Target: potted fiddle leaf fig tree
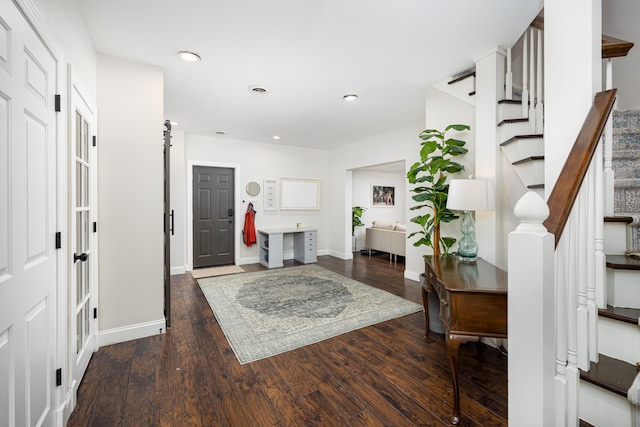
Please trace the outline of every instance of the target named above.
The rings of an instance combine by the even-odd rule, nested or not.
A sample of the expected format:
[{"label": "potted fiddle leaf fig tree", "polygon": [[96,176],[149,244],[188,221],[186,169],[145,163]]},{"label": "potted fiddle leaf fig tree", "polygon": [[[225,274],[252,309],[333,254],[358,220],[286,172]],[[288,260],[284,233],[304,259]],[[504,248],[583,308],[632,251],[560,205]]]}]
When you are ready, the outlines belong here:
[{"label": "potted fiddle leaf fig tree", "polygon": [[460,124],[450,124],[442,131],[431,129],[424,130],[418,135],[421,140],[420,147],[420,161],[413,164],[407,174],[407,178],[410,184],[417,185],[411,191],[413,200],[418,203],[410,210],[419,210],[425,208],[430,211],[410,219],[412,222],[420,226],[420,230],[409,234],[408,239],[418,235],[418,239],[413,243],[415,247],[425,245],[432,248],[434,257],[440,256],[443,251],[446,256],[456,241],[454,237],[441,236],[440,225],[455,220],[459,216],[446,207],[449,188],[447,180],[448,175],[463,171],[465,166],[452,159],[469,151],[465,147],[466,141],[450,137],[447,132],[454,131],[469,131],[471,126]]},{"label": "potted fiddle leaf fig tree", "polygon": [[356,243],[355,228],[359,226],[363,226],[365,225],[361,220],[363,213],[366,209],[366,208],[358,206],[353,206],[352,209],[352,251],[356,251]]},{"label": "potted fiddle leaf fig tree", "polygon": [[364,208],[359,206],[356,206],[352,207],[352,236],[356,235],[355,234],[355,227],[359,226],[363,226],[366,225],[362,222],[361,218],[366,208]]}]

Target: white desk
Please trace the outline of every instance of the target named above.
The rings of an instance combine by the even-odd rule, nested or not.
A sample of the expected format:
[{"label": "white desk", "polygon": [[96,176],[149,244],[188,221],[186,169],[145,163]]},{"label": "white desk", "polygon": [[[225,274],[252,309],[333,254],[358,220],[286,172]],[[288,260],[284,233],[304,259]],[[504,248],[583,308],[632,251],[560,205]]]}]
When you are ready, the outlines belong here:
[{"label": "white desk", "polygon": [[316,237],[317,230],[310,228],[292,228],[258,229],[258,240],[260,256],[260,263],[268,268],[272,268],[283,267],[283,246],[285,234],[293,234],[294,242],[294,259],[305,264],[310,263],[317,262]]}]

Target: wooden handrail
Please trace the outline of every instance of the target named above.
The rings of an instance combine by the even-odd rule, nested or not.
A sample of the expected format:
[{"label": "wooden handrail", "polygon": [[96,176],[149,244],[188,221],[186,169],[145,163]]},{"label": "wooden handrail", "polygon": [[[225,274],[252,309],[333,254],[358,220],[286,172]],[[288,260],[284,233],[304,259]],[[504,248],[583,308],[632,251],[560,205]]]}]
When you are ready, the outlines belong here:
[{"label": "wooden handrail", "polygon": [[586,118],[547,202],[550,213],[544,224],[548,231],[554,235],[556,248],[576,199],[579,191],[603,132],[606,123],[614,104],[617,88],[596,93],[593,104],[588,113]]},{"label": "wooden handrail", "polygon": [[[634,43],[602,34],[602,57],[603,59],[627,56],[629,52],[634,45]],[[540,30],[544,30],[544,17],[539,15],[534,18],[529,27],[535,28]]]},{"label": "wooden handrail", "polygon": [[607,58],[622,57],[626,56],[634,45],[634,43],[615,38],[607,35],[602,35],[602,58]]}]

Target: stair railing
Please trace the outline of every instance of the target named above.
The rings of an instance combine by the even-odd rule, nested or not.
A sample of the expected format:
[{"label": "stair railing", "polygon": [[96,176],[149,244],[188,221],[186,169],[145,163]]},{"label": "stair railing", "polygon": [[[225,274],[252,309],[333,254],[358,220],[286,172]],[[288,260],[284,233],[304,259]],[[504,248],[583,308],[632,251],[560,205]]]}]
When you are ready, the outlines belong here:
[{"label": "stair railing", "polygon": [[[579,370],[589,371],[590,361],[597,361],[597,294],[603,295],[605,268],[603,236],[598,234],[597,224],[603,224],[602,183],[602,134],[614,104],[616,89],[598,93],[546,204],[536,193],[528,192],[518,203],[514,211],[521,224],[509,237],[509,357],[510,387],[532,390],[531,382],[539,384],[532,389],[541,394],[535,397],[528,393],[523,397],[529,405],[537,399],[540,412],[548,417],[555,412],[554,419],[544,419],[537,425],[564,425],[563,420],[578,420],[578,407]],[[533,350],[516,347],[518,335],[540,337]],[[540,360],[539,364],[526,374],[511,374],[532,369],[531,360]],[[555,375],[550,378],[550,365],[555,365]],[[555,334],[555,345],[551,345],[547,339]],[[539,246],[541,254],[534,252]],[[517,397],[510,393],[510,400]],[[525,317],[523,311],[531,312]],[[548,217],[545,211],[548,204]]]},{"label": "stair railing", "polygon": [[522,50],[521,62],[522,78],[520,92],[521,90],[522,117],[528,117],[532,133],[543,133],[543,112],[544,108],[543,99],[543,22],[541,17],[537,17],[525,31],[519,40],[512,46],[507,48],[505,82],[505,99],[514,100],[513,59],[513,50],[516,46]]}]

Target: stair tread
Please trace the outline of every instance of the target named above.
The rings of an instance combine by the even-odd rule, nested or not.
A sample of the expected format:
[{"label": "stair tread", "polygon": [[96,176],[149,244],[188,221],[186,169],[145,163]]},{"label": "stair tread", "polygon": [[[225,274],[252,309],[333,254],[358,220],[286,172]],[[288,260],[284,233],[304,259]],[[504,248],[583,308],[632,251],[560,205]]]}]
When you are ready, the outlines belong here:
[{"label": "stair tread", "polygon": [[630,388],[639,370],[638,366],[601,354],[600,354],[598,363],[591,362],[589,372],[580,371],[580,378],[583,380],[620,395],[626,398],[628,389]]},{"label": "stair tread", "polygon": [[526,158],[525,158],[512,163],[512,165],[518,165],[534,161],[537,161],[544,160],[544,156],[531,156]]},{"label": "stair tread", "polygon": [[629,216],[605,216],[604,218],[604,222],[609,223],[624,223],[628,224],[632,222],[633,218]]},{"label": "stair tread", "polygon": [[502,147],[521,139],[538,139],[543,138],[543,134],[525,134],[521,135],[518,135],[514,136],[503,142],[499,145]]},{"label": "stair tread", "polygon": [[606,309],[599,309],[598,312],[599,316],[600,316],[627,323],[635,325],[638,325],[638,320],[640,317],[640,309],[626,308],[618,307],[614,307],[608,304]]},{"label": "stair tread", "polygon": [[528,122],[529,120],[529,118],[513,118],[511,119],[505,119],[500,122],[497,126],[499,126],[499,127],[505,124],[514,123]]},{"label": "stair tread", "polygon": [[623,255],[606,255],[606,265],[608,268],[624,270],[640,270],[640,259],[635,258]]},{"label": "stair tread", "polygon": [[498,104],[509,104],[520,105],[522,104],[522,100],[512,99],[503,99],[498,101]]},{"label": "stair tread", "polygon": [[455,78],[448,82],[449,85],[453,84],[466,79],[470,77],[475,77],[476,74],[475,69],[466,72]]}]

